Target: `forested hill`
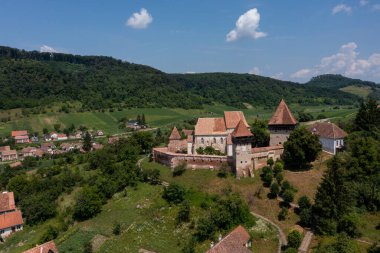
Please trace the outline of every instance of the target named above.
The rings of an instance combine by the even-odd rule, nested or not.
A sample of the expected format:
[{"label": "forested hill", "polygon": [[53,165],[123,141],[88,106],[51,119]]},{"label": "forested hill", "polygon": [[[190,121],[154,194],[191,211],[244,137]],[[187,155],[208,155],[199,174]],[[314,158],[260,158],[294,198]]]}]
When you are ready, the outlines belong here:
[{"label": "forested hill", "polygon": [[147,66],[129,63],[109,57],[97,56],[82,56],[58,53],[42,53],[35,51],[27,51],[6,47],[0,47],[0,109],[4,109],[45,105],[58,101],[80,101],[84,109],[94,109],[109,108],[114,106],[137,107],[169,107],[198,108],[207,103],[222,103],[242,108],[244,103],[255,105],[273,106],[283,97],[289,103],[316,104],[353,104],[358,97],[335,89],[320,87],[316,85],[306,85],[290,82],[286,82],[265,77],[247,74],[217,73],[193,74],[168,74]]},{"label": "forested hill", "polygon": [[203,74],[181,74],[173,75],[177,81],[185,85],[186,88],[191,90],[196,94],[201,96],[211,101],[216,101],[239,107],[244,102],[256,105],[268,105],[272,106],[278,104],[281,98],[285,98],[288,103],[298,103],[311,105],[324,104],[353,104],[357,99],[357,97],[340,91],[327,88],[321,88],[317,86],[309,86],[293,82],[277,80],[272,78],[249,74],[219,73],[205,73]]},{"label": "forested hill", "polygon": [[341,88],[352,85],[359,86],[361,86],[378,87],[379,85],[373,82],[360,80],[361,79],[354,79],[342,76],[343,75],[335,74],[324,74],[326,75],[321,75],[314,77],[308,82],[304,85],[313,86],[315,86],[327,88]]}]

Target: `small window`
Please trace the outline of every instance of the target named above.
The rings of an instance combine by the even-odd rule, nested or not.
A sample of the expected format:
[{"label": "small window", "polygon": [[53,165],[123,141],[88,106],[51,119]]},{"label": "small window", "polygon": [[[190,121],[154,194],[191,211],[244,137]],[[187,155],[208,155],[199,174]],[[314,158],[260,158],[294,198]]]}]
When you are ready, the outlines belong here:
[{"label": "small window", "polygon": [[216,138],[213,138],[213,143],[216,143]]},{"label": "small window", "polygon": [[204,144],[204,138],[201,138],[201,144]]},{"label": "small window", "polygon": [[221,145],[222,143],[223,145],[223,140],[224,142],[223,138],[220,138]]}]

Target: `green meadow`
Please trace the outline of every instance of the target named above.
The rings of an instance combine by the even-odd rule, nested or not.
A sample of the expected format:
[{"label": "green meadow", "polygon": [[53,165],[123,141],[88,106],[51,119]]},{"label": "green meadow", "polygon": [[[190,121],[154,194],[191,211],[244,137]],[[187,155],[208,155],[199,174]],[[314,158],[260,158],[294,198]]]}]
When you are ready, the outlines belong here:
[{"label": "green meadow", "polygon": [[[28,117],[22,116],[21,110],[16,109],[7,111],[0,112],[0,117],[8,115],[11,117],[11,121],[4,123],[0,123],[0,135],[5,136],[9,135],[12,130],[27,129],[30,133],[37,132],[42,133],[43,128],[47,128],[51,132],[54,128],[54,124],[60,124],[62,129],[73,124],[77,127],[82,125],[94,130],[102,130],[109,135],[122,133],[125,131],[118,128],[118,120],[125,117],[129,119],[134,119],[140,114],[144,114],[147,122],[151,127],[159,127],[165,129],[170,129],[174,124],[179,124],[184,121],[200,117],[215,117],[222,116],[224,111],[231,110],[242,110],[245,114],[248,122],[253,122],[255,118],[267,120],[270,118],[276,108],[253,107],[248,104],[246,109],[240,109],[223,105],[206,105],[200,110],[196,109],[188,110],[176,108],[133,108],[110,112],[109,111],[101,112],[97,111],[93,112],[72,112],[68,113],[50,112],[43,114],[30,114]],[[315,117],[321,114],[333,121],[352,117],[358,109],[348,106],[303,106],[295,104],[289,106],[295,115],[297,115],[296,111],[303,110],[310,113]]]}]

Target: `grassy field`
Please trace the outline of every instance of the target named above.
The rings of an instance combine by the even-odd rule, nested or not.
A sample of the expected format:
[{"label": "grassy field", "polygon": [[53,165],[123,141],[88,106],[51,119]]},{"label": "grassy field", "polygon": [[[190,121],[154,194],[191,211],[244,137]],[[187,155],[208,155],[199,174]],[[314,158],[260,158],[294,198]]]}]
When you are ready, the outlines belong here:
[{"label": "grassy field", "polygon": [[[240,110],[233,107],[222,105],[207,105],[201,110],[187,110],[176,108],[139,108],[123,109],[122,111],[104,112],[73,112],[69,113],[49,112],[42,114],[31,114],[27,117],[23,116],[20,109],[14,109],[6,111],[0,111],[0,118],[6,117],[10,117],[11,121],[4,123],[0,123],[0,136],[8,136],[12,130],[27,129],[30,133],[37,132],[42,133],[43,128],[48,128],[51,132],[54,128],[54,124],[61,124],[61,130],[74,124],[77,128],[82,125],[94,130],[102,130],[107,134],[115,134],[124,132],[118,128],[118,120],[124,117],[131,119],[135,119],[138,114],[145,114],[147,123],[153,127],[159,127],[164,129],[168,129],[175,125],[187,120],[200,117],[215,117],[222,116],[224,111],[231,110]],[[357,109],[352,107],[320,106],[312,106],[306,107],[295,104],[290,106],[294,114],[300,110],[311,113],[316,118],[320,113],[329,118],[335,120],[353,117]],[[242,110],[245,114],[248,122],[253,122],[255,118],[268,120],[274,112],[275,108],[251,107]]]},{"label": "grassy field", "polygon": [[340,89],[342,91],[359,96],[359,97],[366,98],[371,92],[371,87],[367,86],[363,87],[351,85],[352,86],[347,86]]}]

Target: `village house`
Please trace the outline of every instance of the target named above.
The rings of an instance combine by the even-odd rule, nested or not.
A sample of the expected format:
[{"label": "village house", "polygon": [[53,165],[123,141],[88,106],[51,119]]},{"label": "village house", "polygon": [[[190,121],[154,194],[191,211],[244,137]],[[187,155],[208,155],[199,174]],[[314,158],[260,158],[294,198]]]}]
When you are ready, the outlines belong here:
[{"label": "village house", "polygon": [[15,143],[19,144],[24,143],[29,143],[30,141],[28,134],[29,133],[25,130],[22,130],[18,131],[13,131],[12,130],[11,135],[13,139],[14,137]]},{"label": "village house", "polygon": [[64,143],[60,144],[60,149],[66,152],[72,151],[76,149],[79,150],[81,150],[83,146],[83,143],[79,142],[75,143]]},{"label": "village house", "polygon": [[22,252],[25,253],[59,253],[58,249],[54,241],[52,241],[54,240],[50,241],[40,245],[38,245],[35,247],[31,249]]},{"label": "village house", "polygon": [[98,130],[96,133],[97,136],[104,136],[104,132],[102,130]]},{"label": "village house", "polygon": [[22,215],[21,211],[16,208],[13,192],[3,192],[1,193],[0,194],[0,234],[1,238],[4,238],[8,236],[12,233],[23,229],[23,222]]},{"label": "village house", "polygon": [[[207,168],[211,169],[218,168],[223,164],[227,163],[234,171],[237,177],[245,177],[254,175],[254,170],[262,167],[266,165],[266,161],[270,158],[274,160],[278,160],[283,152],[283,144],[287,139],[288,136],[297,123],[286,105],[284,100],[282,100],[269,122],[272,124],[271,141],[274,145],[261,148],[252,148],[253,135],[242,111],[236,111],[224,112],[224,117],[218,118],[199,118],[193,132],[189,132],[186,139],[182,138],[181,134],[175,126],[170,134],[168,147],[158,147],[153,149],[153,159],[158,162],[173,168],[179,164],[185,162],[188,168]],[[210,147],[220,155],[206,155],[199,153],[200,149],[204,149]]]},{"label": "village house", "polygon": [[55,143],[49,142],[45,142],[47,143],[42,143],[40,149],[45,153],[49,154],[53,154],[53,150],[56,148],[54,144]]},{"label": "village house", "polygon": [[10,146],[3,146],[5,147],[0,147],[0,160],[3,162],[17,160],[18,158],[17,152],[16,150],[12,150],[11,151]]},{"label": "village house", "polygon": [[347,135],[347,133],[336,125],[332,123],[328,122],[317,122],[307,127],[310,131],[314,134],[318,135],[320,143],[322,144],[322,148],[324,151],[335,155],[336,153],[344,147],[344,139]]},{"label": "village house", "polygon": [[108,144],[112,144],[118,142],[119,141],[119,137],[117,136],[112,136],[108,138]]},{"label": "village house", "polygon": [[211,248],[205,253],[251,253],[253,252],[249,249],[252,247],[251,237],[244,227],[240,225],[237,227],[231,232],[223,238],[219,235],[219,241],[214,245],[213,241],[210,246]]},{"label": "village house", "polygon": [[26,147],[19,151],[18,155],[18,159],[22,160],[26,158],[24,157],[37,157],[41,158],[45,152],[41,148],[31,147]]},{"label": "village house", "polygon": [[31,138],[31,142],[36,143],[40,142],[39,141],[39,137],[37,136],[32,136]]},{"label": "village house", "polygon": [[57,139],[55,140],[59,141],[63,141],[68,140],[68,138],[66,134],[57,134]]}]

